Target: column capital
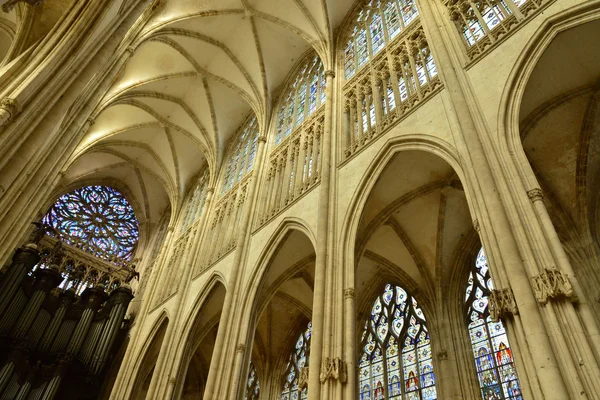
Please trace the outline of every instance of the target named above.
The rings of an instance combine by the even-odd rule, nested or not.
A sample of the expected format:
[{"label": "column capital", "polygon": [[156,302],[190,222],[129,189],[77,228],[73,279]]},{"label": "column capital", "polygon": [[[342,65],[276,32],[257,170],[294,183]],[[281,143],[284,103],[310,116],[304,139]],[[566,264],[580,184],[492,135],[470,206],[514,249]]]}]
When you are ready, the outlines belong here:
[{"label": "column capital", "polygon": [[347,288],[345,289],[344,290],[344,298],[348,299],[350,298],[354,298],[355,296],[355,289],[353,288]]},{"label": "column capital", "polygon": [[541,273],[531,278],[531,282],[536,298],[540,304],[545,305],[549,299],[554,299],[565,298],[574,301],[578,301],[572,285],[567,274],[555,268],[550,269],[546,269]]},{"label": "column capital", "polygon": [[267,139],[265,135],[260,135],[259,137],[258,135],[257,141],[259,142],[266,143],[267,141]]},{"label": "column capital", "polygon": [[321,364],[320,377],[320,382],[324,383],[328,380],[332,379],[334,380],[338,380],[342,383],[345,383],[347,380],[347,363],[339,358],[329,358],[327,357],[322,360]]},{"label": "column capital", "polygon": [[479,219],[474,219],[472,223],[473,223],[473,228],[474,226],[475,231],[479,233],[480,231],[480,226],[478,220]]},{"label": "column capital", "polygon": [[496,289],[492,290],[489,296],[489,305],[490,317],[494,322],[498,322],[502,318],[518,314],[518,308],[512,290],[508,287],[503,289]]},{"label": "column capital", "polygon": [[236,346],[236,353],[244,353],[246,349],[246,348],[245,344],[241,344],[241,343]]},{"label": "column capital", "polygon": [[332,70],[326,70],[325,72],[324,70],[324,75],[327,79],[327,77],[335,78],[335,72]]},{"label": "column capital", "polygon": [[437,359],[440,360],[447,360],[448,358],[448,354],[447,350],[443,349],[439,351],[438,352],[436,355]]},{"label": "column capital", "polygon": [[533,203],[537,201],[543,200],[544,197],[543,192],[540,188],[534,188],[526,192],[531,202]]},{"label": "column capital", "polygon": [[0,119],[2,120],[2,124],[17,116],[21,111],[21,107],[17,99],[7,97],[0,100],[0,115],[1,113]]}]

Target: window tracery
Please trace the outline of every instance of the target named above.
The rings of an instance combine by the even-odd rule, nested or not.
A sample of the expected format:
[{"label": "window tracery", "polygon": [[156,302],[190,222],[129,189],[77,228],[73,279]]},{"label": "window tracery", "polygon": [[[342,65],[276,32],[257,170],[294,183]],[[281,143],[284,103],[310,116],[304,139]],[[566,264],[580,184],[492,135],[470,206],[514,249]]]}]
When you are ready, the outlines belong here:
[{"label": "window tracery", "polygon": [[241,132],[235,141],[228,159],[222,185],[221,194],[223,194],[232,188],[235,184],[241,180],[244,175],[251,171],[253,166],[259,133],[258,122],[254,116],[243,125]]},{"label": "window tracery", "polygon": [[449,10],[450,16],[454,22],[468,50],[468,55],[472,58],[481,54],[484,50],[503,38],[517,25],[551,1],[536,0],[446,0],[445,3]]},{"label": "window tracery", "polygon": [[376,55],[393,39],[403,30],[415,20],[419,13],[414,0],[370,0],[365,5],[356,18],[354,28],[345,46],[344,61],[345,78],[348,80],[353,76]]},{"label": "window tracery", "polygon": [[414,399],[433,400],[437,399],[429,334],[426,325],[426,319],[416,300],[400,287],[388,284],[382,294],[377,297],[371,310],[371,316],[366,322],[363,330],[361,342],[362,351],[359,363],[359,391],[361,400],[372,399]]},{"label": "window tracery", "polygon": [[63,195],[58,199],[43,218],[42,222],[54,228],[63,242],[81,249],[95,256],[108,261],[115,262],[116,260],[131,261],[137,245],[139,237],[138,221],[130,204],[120,192],[108,186],[85,186]]},{"label": "window tracery", "polygon": [[323,65],[319,57],[315,55],[314,57],[310,58],[301,66],[300,71],[293,82],[286,91],[283,97],[285,99],[280,106],[277,122],[277,127],[275,143],[279,144],[288,136],[325,102],[325,78]]},{"label": "window tracery", "polygon": [[202,174],[195,187],[191,197],[188,202],[185,215],[180,228],[180,234],[183,233],[200,218],[203,212],[207,194],[209,175],[207,168]]},{"label": "window tracery", "polygon": [[466,293],[465,301],[467,308],[468,327],[481,391],[483,400],[502,400],[509,399],[522,400],[520,387],[506,331],[502,321],[493,322],[491,318],[488,303],[488,298],[492,290],[494,289],[484,251],[481,248],[469,277]]},{"label": "window tracery", "polygon": [[299,378],[301,373],[301,369],[309,367],[310,355],[310,342],[312,334],[312,325],[309,321],[307,329],[302,332],[299,336],[294,349],[290,355],[288,363],[284,375],[285,379],[282,391],[280,396],[281,400],[295,400],[299,399],[304,400],[308,398],[308,391],[306,387],[302,388],[299,383]]},{"label": "window tracery", "polygon": [[244,400],[258,400],[260,392],[260,385],[254,365],[251,360],[250,364],[250,368],[246,385],[246,390]]}]

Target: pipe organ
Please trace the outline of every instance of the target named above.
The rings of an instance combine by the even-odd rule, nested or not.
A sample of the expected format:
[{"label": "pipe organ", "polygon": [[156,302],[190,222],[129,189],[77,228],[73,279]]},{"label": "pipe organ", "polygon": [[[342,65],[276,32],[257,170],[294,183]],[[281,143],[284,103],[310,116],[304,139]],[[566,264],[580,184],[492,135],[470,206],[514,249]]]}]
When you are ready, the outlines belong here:
[{"label": "pipe organ", "polygon": [[53,237],[45,235],[46,227],[38,224],[36,231],[32,234],[27,243],[15,251],[11,264],[0,279],[0,400],[96,399],[99,395],[108,366],[125,336],[128,325],[125,315],[133,294],[128,283],[135,274],[135,267],[121,263],[117,265],[90,255]]}]

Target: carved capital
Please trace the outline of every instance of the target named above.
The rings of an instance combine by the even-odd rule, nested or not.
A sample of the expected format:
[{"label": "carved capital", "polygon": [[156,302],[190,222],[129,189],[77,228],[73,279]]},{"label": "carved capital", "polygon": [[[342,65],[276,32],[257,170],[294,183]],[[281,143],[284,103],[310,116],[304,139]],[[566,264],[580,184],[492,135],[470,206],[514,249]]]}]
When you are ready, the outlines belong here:
[{"label": "carved capital", "polygon": [[125,50],[125,54],[126,52],[128,56],[130,56],[134,54],[136,50],[136,46],[132,45],[129,45]]},{"label": "carved capital", "polygon": [[332,359],[327,357],[322,360],[320,374],[320,382],[323,383],[331,379],[335,380],[339,380],[341,383],[345,383],[347,380],[347,363],[343,361],[339,358],[334,358]]},{"label": "carved capital", "polygon": [[267,136],[262,135],[258,136],[257,141],[260,143],[266,143],[267,139],[266,137]]},{"label": "carved capital", "polygon": [[440,360],[446,360],[448,359],[448,355],[447,350],[440,350],[436,355],[439,361]]},{"label": "carved capital", "polygon": [[0,109],[4,110],[5,111],[9,114],[9,119],[13,118],[20,113],[21,109],[20,105],[16,99],[8,98],[3,98],[0,102]]},{"label": "carved capital", "polygon": [[324,76],[327,77],[335,78],[335,72],[332,70],[327,70],[325,71],[324,72]]},{"label": "carved capital", "polygon": [[349,298],[354,298],[355,296],[355,289],[353,288],[347,288],[345,289],[344,290],[344,298],[348,299]]},{"label": "carved capital", "polygon": [[299,369],[298,386],[301,391],[308,387],[309,375],[309,367],[302,367]]},{"label": "carved capital", "polygon": [[473,220],[473,226],[477,233],[478,232],[479,234],[480,230],[480,226],[479,223],[477,219]]},{"label": "carved capital", "polygon": [[246,348],[247,347],[243,344],[238,344],[236,347],[236,353],[244,353]]},{"label": "carved capital", "polygon": [[527,190],[527,194],[532,203],[538,201],[543,200],[544,196],[542,190],[539,188],[535,188],[528,191]]},{"label": "carved capital", "polygon": [[513,291],[509,288],[503,288],[505,289],[492,290],[489,296],[489,304],[490,316],[493,321],[497,322],[504,317],[518,314],[518,309],[515,301]]},{"label": "carved capital", "polygon": [[549,299],[554,299],[565,298],[573,301],[577,301],[572,285],[569,280],[568,275],[557,269],[547,269],[540,274],[531,278],[531,282],[536,298],[540,304],[545,305]]}]

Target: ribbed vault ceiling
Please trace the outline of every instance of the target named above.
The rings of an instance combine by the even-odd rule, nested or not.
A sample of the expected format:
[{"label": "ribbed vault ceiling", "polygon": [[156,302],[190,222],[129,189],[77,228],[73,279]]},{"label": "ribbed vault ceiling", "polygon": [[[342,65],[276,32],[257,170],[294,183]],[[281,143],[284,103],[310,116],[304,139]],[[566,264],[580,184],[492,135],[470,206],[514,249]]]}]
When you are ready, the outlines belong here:
[{"label": "ribbed vault ceiling", "polygon": [[75,158],[90,152],[96,153],[92,162],[85,162],[90,170],[78,172],[88,177],[103,170],[114,169],[115,163],[124,162],[148,176],[144,185],[159,183],[173,204],[178,202],[193,178],[206,162],[211,169],[213,181],[223,159],[227,143],[248,114],[254,111],[262,127],[267,124],[277,91],[300,58],[312,47],[321,57],[326,65],[330,65],[331,31],[340,24],[354,2],[349,0],[172,0],[164,3],[144,29],[136,45],[136,50],[104,97],[101,108],[96,112],[95,121],[77,150]]}]

